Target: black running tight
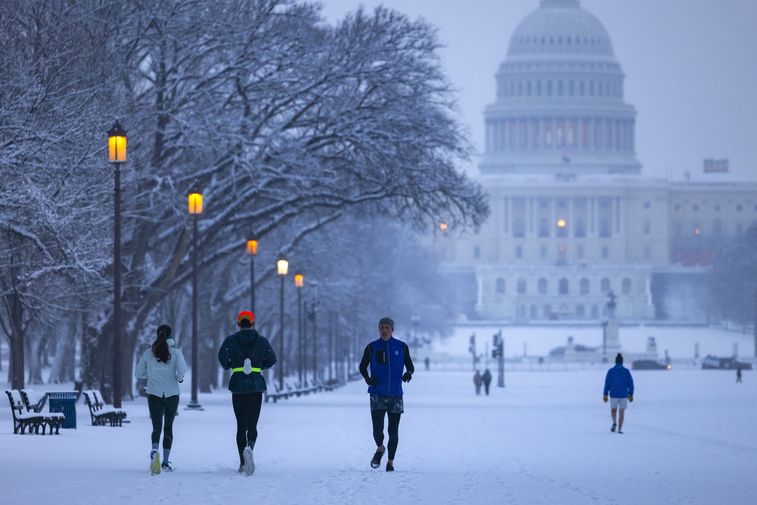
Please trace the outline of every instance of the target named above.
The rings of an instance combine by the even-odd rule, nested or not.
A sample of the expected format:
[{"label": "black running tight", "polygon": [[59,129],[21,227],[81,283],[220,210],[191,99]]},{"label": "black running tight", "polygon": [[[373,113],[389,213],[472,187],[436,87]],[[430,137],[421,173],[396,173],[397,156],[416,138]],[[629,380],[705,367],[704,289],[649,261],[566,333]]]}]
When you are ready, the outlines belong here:
[{"label": "black running tight", "polygon": [[151,440],[153,444],[158,444],[160,439],[161,431],[163,431],[163,449],[171,449],[173,437],[172,426],[177,411],[179,400],[179,395],[164,397],[149,394],[148,397],[148,405],[153,428],[151,435]]},{"label": "black running tight", "polygon": [[401,414],[397,413],[389,413],[385,410],[372,410],[371,413],[373,428],[373,435],[377,447],[383,445],[384,435],[384,420],[385,414],[388,415],[388,432],[389,436],[388,445],[388,459],[393,461],[397,448],[399,439],[398,432]]},{"label": "black running tight", "polygon": [[262,402],[262,393],[242,393],[232,394],[232,401],[237,423],[237,430],[236,439],[241,465],[243,462],[243,450],[247,445],[254,446],[257,436],[257,425],[260,414]]}]

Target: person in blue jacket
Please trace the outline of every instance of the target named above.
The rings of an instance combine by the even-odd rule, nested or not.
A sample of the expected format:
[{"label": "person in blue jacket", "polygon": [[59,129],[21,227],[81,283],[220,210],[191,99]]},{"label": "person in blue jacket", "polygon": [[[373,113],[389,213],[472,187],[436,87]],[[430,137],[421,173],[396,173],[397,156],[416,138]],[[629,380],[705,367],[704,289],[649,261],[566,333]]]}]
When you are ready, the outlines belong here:
[{"label": "person in blue jacket", "polygon": [[268,340],[254,329],[255,317],[251,311],[243,311],[238,314],[237,323],[240,330],[225,339],[218,353],[218,360],[223,369],[232,371],[228,387],[232,394],[232,404],[237,423],[236,439],[240,463],[239,472],[251,475],[254,471],[253,449],[258,436],[257,427],[262,405],[262,396],[266,389],[266,381],[260,372],[273,366],[278,360]]},{"label": "person in blue jacket", "polygon": [[[619,434],[623,433],[622,429],[624,421],[624,412],[629,401],[633,402],[634,385],[630,371],[623,366],[623,357],[619,352],[615,359],[615,366],[607,371],[603,393],[603,401],[607,404],[609,395],[612,421],[611,432],[615,432],[616,428]],[[616,424],[616,417],[618,409],[620,410],[619,416]]]},{"label": "person in blue jacket", "polygon": [[[380,338],[367,345],[358,369],[369,387],[373,435],[377,448],[370,463],[372,468],[379,468],[385,449],[384,442],[384,418],[388,415],[388,458],[386,466],[387,473],[395,470],[393,465],[399,439],[398,430],[401,415],[404,411],[402,382],[410,382],[415,368],[411,359],[408,346],[403,342],[393,337],[394,321],[388,317],[380,318],[378,327]],[[367,372],[370,365],[370,376]]]}]

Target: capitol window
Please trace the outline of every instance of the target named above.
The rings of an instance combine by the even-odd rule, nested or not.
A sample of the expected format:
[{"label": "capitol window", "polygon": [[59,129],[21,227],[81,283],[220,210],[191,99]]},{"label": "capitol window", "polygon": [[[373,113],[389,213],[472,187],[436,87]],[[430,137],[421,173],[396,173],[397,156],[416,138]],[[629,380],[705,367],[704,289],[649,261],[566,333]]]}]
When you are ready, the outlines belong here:
[{"label": "capitol window", "polygon": [[517,282],[517,290],[518,294],[526,294],[527,290],[527,285],[525,280],[520,278]]},{"label": "capitol window", "polygon": [[624,278],[622,282],[622,293],[626,295],[630,294],[631,293],[632,283],[631,285],[631,280],[627,278]]},{"label": "capitol window", "polygon": [[588,279],[584,278],[583,277],[580,281],[579,287],[580,291],[580,294],[585,295],[589,293],[590,289],[590,284]]},{"label": "capitol window", "polygon": [[602,293],[606,293],[611,290],[610,289],[610,281],[611,280],[606,277],[600,282],[599,287],[600,291],[604,292]]},{"label": "capitol window", "polygon": [[569,282],[567,279],[563,278],[559,281],[558,291],[560,295],[568,295],[569,293]]},{"label": "capitol window", "polygon": [[505,292],[505,280],[502,278],[498,278],[496,281],[496,292],[500,294],[504,294]]},{"label": "capitol window", "polygon": [[547,294],[548,288],[548,284],[546,279],[541,277],[538,281],[537,287],[539,295],[540,294]]},{"label": "capitol window", "polygon": [[585,316],[585,309],[583,305],[578,305],[576,308],[576,316],[579,318],[584,318]]}]

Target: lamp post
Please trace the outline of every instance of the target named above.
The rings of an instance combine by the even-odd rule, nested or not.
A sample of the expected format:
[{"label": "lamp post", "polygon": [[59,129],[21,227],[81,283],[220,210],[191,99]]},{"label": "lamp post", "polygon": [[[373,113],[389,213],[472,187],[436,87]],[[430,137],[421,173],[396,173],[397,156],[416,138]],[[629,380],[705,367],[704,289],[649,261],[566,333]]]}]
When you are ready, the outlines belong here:
[{"label": "lamp post", "polygon": [[413,342],[414,354],[417,354],[418,348],[418,327],[420,320],[420,316],[416,315],[412,315],[411,320],[413,327]]},{"label": "lamp post", "polygon": [[113,343],[113,406],[119,409],[122,404],[121,349],[122,345],[121,326],[121,222],[120,207],[121,194],[120,187],[120,167],[126,160],[126,147],[127,141],[126,132],[117,120],[111,130],[107,132],[108,138],[108,156],[109,162],[114,164],[115,168],[114,177],[114,258],[113,262],[114,280]]},{"label": "lamp post", "polygon": [[251,303],[250,310],[255,314],[255,257],[258,253],[258,242],[255,238],[251,238],[247,240],[246,247],[247,254],[250,255],[250,289]]},{"label": "lamp post", "polygon": [[318,373],[317,356],[317,344],[316,335],[317,323],[316,319],[317,311],[317,300],[315,297],[311,302],[309,311],[307,315],[308,318],[311,322],[311,331],[312,349],[313,351],[312,356],[313,378],[314,384],[318,382],[317,371]]},{"label": "lamp post", "polygon": [[301,388],[305,385],[303,383],[304,361],[304,344],[302,318],[302,299],[301,292],[304,285],[304,278],[303,274],[298,272],[294,276],[294,280],[297,293],[298,315],[298,377]]},{"label": "lamp post", "polygon": [[192,249],[192,361],[191,399],[186,408],[193,410],[203,410],[198,401],[198,377],[199,373],[198,366],[198,270],[197,266],[198,260],[198,247],[197,243],[198,227],[198,219],[203,210],[203,196],[201,192],[197,191],[193,191],[188,196],[188,211],[192,218],[193,233],[192,242],[193,242]]},{"label": "lamp post", "polygon": [[285,355],[284,352],[285,349],[284,344],[284,290],[285,286],[284,281],[288,271],[288,261],[283,256],[279,256],[277,263],[277,272],[280,278],[280,321],[279,344],[279,362],[278,366],[279,382],[279,391],[283,391]]}]

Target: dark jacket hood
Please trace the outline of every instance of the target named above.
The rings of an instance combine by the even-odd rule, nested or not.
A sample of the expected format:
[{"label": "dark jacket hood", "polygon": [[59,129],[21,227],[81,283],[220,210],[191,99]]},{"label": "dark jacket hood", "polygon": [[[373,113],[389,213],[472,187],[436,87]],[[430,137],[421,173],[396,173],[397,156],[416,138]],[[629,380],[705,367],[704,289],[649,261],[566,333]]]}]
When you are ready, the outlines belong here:
[{"label": "dark jacket hood", "polygon": [[243,329],[235,333],[235,338],[242,344],[246,344],[254,342],[257,338],[261,337],[254,327],[249,329]]}]

